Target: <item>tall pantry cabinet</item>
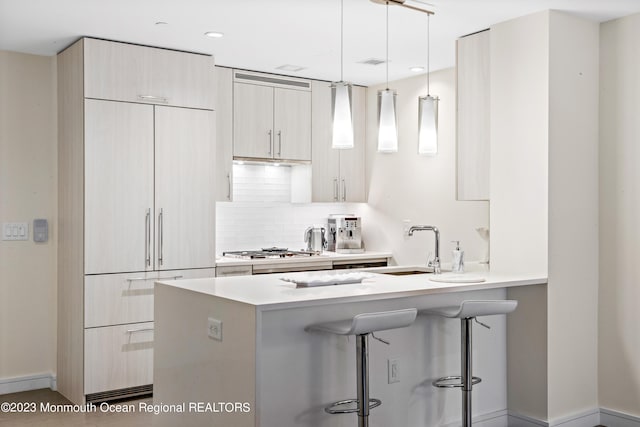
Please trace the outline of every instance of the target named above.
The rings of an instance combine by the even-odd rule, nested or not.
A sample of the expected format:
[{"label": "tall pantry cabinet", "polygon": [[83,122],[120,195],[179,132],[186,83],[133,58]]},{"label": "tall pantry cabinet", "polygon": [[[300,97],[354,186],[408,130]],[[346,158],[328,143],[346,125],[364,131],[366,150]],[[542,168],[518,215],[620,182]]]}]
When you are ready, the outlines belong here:
[{"label": "tall pantry cabinet", "polygon": [[155,280],[214,276],[215,188],[215,117],[213,109],[213,58],[208,56],[94,39],[83,38],[58,55],[59,176],[58,355],[57,384],[60,392],[76,404],[151,392],[153,365],[153,284]]}]

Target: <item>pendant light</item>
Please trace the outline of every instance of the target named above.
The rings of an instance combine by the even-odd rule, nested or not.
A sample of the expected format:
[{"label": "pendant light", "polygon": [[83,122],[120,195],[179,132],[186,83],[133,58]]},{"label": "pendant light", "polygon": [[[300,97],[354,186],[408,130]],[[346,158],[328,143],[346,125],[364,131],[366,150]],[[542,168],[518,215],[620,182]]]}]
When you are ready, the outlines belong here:
[{"label": "pendant light", "polygon": [[427,95],[423,97],[419,97],[419,118],[418,153],[426,155],[436,155],[438,150],[437,137],[438,103],[439,98],[430,95],[430,35],[429,14],[427,14]]},{"label": "pendant light", "polygon": [[343,81],[343,27],[343,14],[344,10],[343,5],[343,0],[339,2],[341,7],[340,17],[341,23],[340,22],[341,57],[340,62],[341,66],[340,75],[340,81],[332,83],[331,87],[332,97],[332,118],[333,122],[332,129],[332,148],[337,149],[350,149],[354,147],[354,131],[352,119],[352,108],[351,97],[352,85]]},{"label": "pendant light", "polygon": [[386,89],[378,91],[378,152],[387,153],[398,152],[398,136],[397,127],[396,104],[396,91],[388,89],[388,83],[389,75],[388,71],[389,55],[389,3],[387,0],[386,5]]}]

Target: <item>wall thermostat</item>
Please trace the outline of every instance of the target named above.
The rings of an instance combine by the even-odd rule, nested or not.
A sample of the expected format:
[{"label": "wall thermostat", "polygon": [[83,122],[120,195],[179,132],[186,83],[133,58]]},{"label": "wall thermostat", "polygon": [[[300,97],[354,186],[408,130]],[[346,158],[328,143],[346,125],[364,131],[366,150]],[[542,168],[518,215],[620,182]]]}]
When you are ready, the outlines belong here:
[{"label": "wall thermostat", "polygon": [[48,238],[48,221],[45,219],[34,219],[33,224],[33,238],[34,242],[41,243],[47,242]]}]

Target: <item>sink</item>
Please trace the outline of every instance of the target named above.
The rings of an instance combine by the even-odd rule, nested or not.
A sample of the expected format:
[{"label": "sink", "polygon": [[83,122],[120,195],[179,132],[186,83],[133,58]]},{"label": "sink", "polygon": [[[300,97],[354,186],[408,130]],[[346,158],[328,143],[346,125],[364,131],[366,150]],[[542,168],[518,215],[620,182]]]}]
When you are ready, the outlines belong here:
[{"label": "sink", "polygon": [[430,274],[432,273],[428,271],[414,270],[400,270],[402,271],[397,271],[381,272],[381,274],[399,276],[411,275],[424,274]]},{"label": "sink", "polygon": [[425,266],[415,265],[410,265],[408,266],[393,266],[370,268],[364,271],[388,275],[398,276],[417,275],[432,274],[433,270]]}]

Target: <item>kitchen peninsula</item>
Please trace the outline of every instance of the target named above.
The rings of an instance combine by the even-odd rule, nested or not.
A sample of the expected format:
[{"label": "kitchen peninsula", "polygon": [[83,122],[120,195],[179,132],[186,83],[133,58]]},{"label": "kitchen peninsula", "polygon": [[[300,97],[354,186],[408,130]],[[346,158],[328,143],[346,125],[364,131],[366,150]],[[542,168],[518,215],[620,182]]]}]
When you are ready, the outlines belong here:
[{"label": "kitchen peninsula", "polygon": [[[167,405],[192,402],[221,402],[250,404],[250,411],[222,411],[178,414],[166,413],[156,418],[156,425],[213,426],[331,426],[348,425],[356,415],[329,415],[322,410],[329,402],[353,397],[355,393],[354,345],[347,338],[305,331],[305,327],[313,323],[347,319],[359,313],[408,308],[424,309],[456,304],[466,299],[506,299],[506,288],[547,284],[544,277],[508,276],[485,272],[483,283],[433,283],[427,274],[396,276],[377,274],[356,284],[302,288],[280,279],[290,274],[158,282],[155,291],[155,320],[154,403]],[[390,342],[389,347],[371,339],[370,358],[371,397],[381,398],[383,405],[371,411],[372,425],[430,425],[454,421],[458,417],[459,393],[432,388],[431,381],[439,376],[454,375],[459,369],[459,322],[421,315],[409,328],[382,332],[377,335]],[[475,372],[484,379],[474,395],[477,421],[496,419],[507,416],[506,373],[506,320],[502,317],[486,318],[492,329],[476,328]],[[400,373],[398,382],[388,381],[387,360],[395,360]]]}]

